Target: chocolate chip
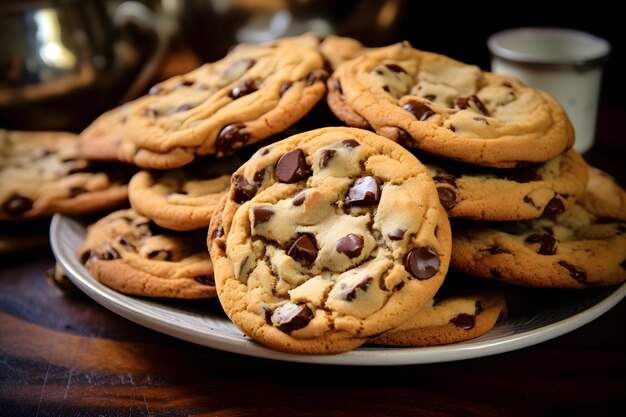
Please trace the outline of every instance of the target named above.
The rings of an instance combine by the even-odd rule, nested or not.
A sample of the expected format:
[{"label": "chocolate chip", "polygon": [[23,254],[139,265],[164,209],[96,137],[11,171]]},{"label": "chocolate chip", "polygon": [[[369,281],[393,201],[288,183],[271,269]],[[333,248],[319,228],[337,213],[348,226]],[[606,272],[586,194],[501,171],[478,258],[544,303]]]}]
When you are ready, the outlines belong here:
[{"label": "chocolate chip", "polygon": [[491,247],[487,249],[484,250],[488,252],[492,255],[502,254],[506,254],[510,253],[509,251],[503,248],[499,247],[495,246],[497,247]]},{"label": "chocolate chip", "polygon": [[287,303],[275,309],[272,315],[272,321],[276,326],[277,328],[285,333],[290,333],[290,332],[307,326],[313,317],[313,313],[309,307],[304,303],[300,303],[296,304],[292,303]]},{"label": "chocolate chip", "polygon": [[325,149],[320,152],[321,153],[319,161],[319,167],[322,168],[326,167],[330,159],[332,159],[336,153],[336,150],[329,149]]},{"label": "chocolate chip", "polygon": [[391,240],[396,241],[402,240],[406,231],[403,229],[397,228],[392,231],[392,232],[388,234],[388,238]]},{"label": "chocolate chip", "polygon": [[332,87],[333,85],[334,90],[343,95],[343,92],[340,81],[337,79],[332,79],[331,82]]},{"label": "chocolate chip", "polygon": [[537,166],[528,166],[522,168],[512,169],[506,176],[507,179],[520,183],[527,183],[533,181],[539,181],[543,178],[537,173]]},{"label": "chocolate chip", "polygon": [[418,101],[409,101],[403,105],[402,108],[415,116],[417,120],[422,121],[426,120],[431,116],[435,114],[430,107],[425,104]]},{"label": "chocolate chip", "polygon": [[467,98],[463,97],[456,98],[453,103],[454,108],[461,109],[466,109],[473,104],[482,114],[488,115],[488,111],[484,105],[476,95],[471,95]]},{"label": "chocolate chip", "polygon": [[454,177],[446,175],[438,175],[433,177],[433,180],[438,183],[445,183],[449,184],[455,188],[457,188],[457,185],[456,180]]},{"label": "chocolate chip", "polygon": [[391,71],[395,73],[407,73],[407,72],[404,68],[399,65],[395,64],[385,64],[386,67]]},{"label": "chocolate chip", "polygon": [[339,284],[339,288],[341,296],[347,301],[351,301],[356,298],[357,290],[361,290],[365,292],[370,285],[373,281],[373,277],[369,276],[365,276],[361,281],[351,283],[347,283],[343,282]]},{"label": "chocolate chip", "polygon": [[172,255],[171,251],[167,250],[155,250],[148,252],[147,256],[150,259],[164,261],[170,261],[172,257]]},{"label": "chocolate chip", "polygon": [[391,91],[389,86],[385,85],[382,87],[385,92],[390,93],[390,91]]},{"label": "chocolate chip", "polygon": [[467,98],[463,97],[457,97],[453,102],[453,107],[459,109],[465,109],[469,107],[469,102]]},{"label": "chocolate chip", "polygon": [[119,259],[120,257],[119,253],[114,249],[114,248],[110,247],[103,253],[98,253],[97,255],[98,259],[105,260],[110,260]]},{"label": "chocolate chip", "polygon": [[351,148],[355,148],[359,146],[360,146],[359,142],[353,139],[346,139],[342,141],[342,145],[343,143],[344,147]]},{"label": "chocolate chip", "polygon": [[587,277],[586,272],[572,265],[565,261],[559,261],[558,264],[568,270],[570,274],[570,276],[580,283],[586,283]]},{"label": "chocolate chip", "polygon": [[222,226],[219,226],[213,231],[212,238],[210,239],[214,240],[224,235],[224,230]]},{"label": "chocolate chip", "polygon": [[136,247],[133,244],[123,237],[119,237],[118,239],[118,243],[127,250],[134,251],[136,251]]},{"label": "chocolate chip", "polygon": [[473,120],[479,122],[480,122],[486,125],[489,125],[488,120],[483,117],[473,117]]},{"label": "chocolate chip", "polygon": [[320,81],[324,83],[328,77],[329,76],[328,72],[322,69],[317,69],[310,73],[306,80],[305,85],[306,87],[311,86],[317,82]]},{"label": "chocolate chip", "polygon": [[20,195],[14,192],[2,205],[2,210],[7,213],[13,215],[19,215],[32,209],[33,201],[26,197]]},{"label": "chocolate chip", "polygon": [[253,198],[258,190],[258,188],[256,184],[248,182],[248,180],[241,174],[235,174],[232,176],[233,190],[233,199],[236,203],[241,204]]},{"label": "chocolate chip", "polygon": [[375,178],[371,176],[368,176],[357,179],[349,190],[344,203],[349,206],[353,205],[356,206],[364,206],[377,204],[379,202],[381,193],[380,188]]},{"label": "chocolate chip", "polygon": [[446,187],[437,187],[437,191],[439,199],[442,205],[445,209],[447,211],[451,210],[456,204],[456,193],[453,189]]},{"label": "chocolate chip", "polygon": [[364,238],[362,235],[350,233],[337,241],[335,248],[338,253],[343,253],[349,258],[353,258],[358,257],[361,253],[363,249],[364,245]]},{"label": "chocolate chip", "polygon": [[479,314],[483,311],[483,308],[480,300],[477,300],[475,303],[475,311],[474,315],[478,315]]},{"label": "chocolate chip", "polygon": [[236,123],[225,126],[219,133],[216,140],[216,148],[218,156],[219,156],[231,153],[236,149],[244,146],[247,142],[250,135],[247,133],[242,133],[242,130],[247,126],[243,123]]},{"label": "chocolate chip", "polygon": [[534,201],[531,197],[527,196],[526,195],[523,199],[524,202],[531,205],[532,206],[538,209],[539,208],[534,202]]},{"label": "chocolate chip", "polygon": [[180,80],[174,84],[174,89],[176,89],[182,87],[188,87],[193,86],[194,82],[189,80]]},{"label": "chocolate chip", "polygon": [[563,202],[558,198],[557,197],[553,197],[547,204],[543,212],[543,215],[554,215],[564,213],[565,209]]},{"label": "chocolate chip", "polygon": [[525,240],[526,243],[540,243],[540,247],[537,254],[546,255],[554,255],[556,252],[556,246],[558,241],[552,236],[549,234],[530,234]]},{"label": "chocolate chip", "polygon": [[299,206],[303,204],[306,198],[306,190],[305,190],[296,195],[292,200],[292,204],[295,206]]},{"label": "chocolate chip", "polygon": [[263,182],[266,170],[263,168],[255,173],[253,177],[254,181],[258,184],[261,185]]},{"label": "chocolate chip", "polygon": [[438,256],[434,250],[428,247],[419,247],[411,250],[405,257],[405,269],[413,276],[418,279],[422,280],[430,278],[438,272],[440,263]]},{"label": "chocolate chip", "polygon": [[412,147],[412,144],[416,143],[415,142],[415,141],[411,135],[403,129],[399,128],[396,128],[397,132],[397,134],[396,141],[401,145],[405,147]]},{"label": "chocolate chip", "polygon": [[285,183],[294,183],[309,177],[311,174],[310,168],[306,161],[306,158],[301,149],[295,149],[281,156],[281,157],[276,164],[276,174],[279,181]]},{"label": "chocolate chip", "polygon": [[305,264],[309,264],[314,262],[317,256],[318,250],[316,244],[315,239],[308,235],[302,235],[293,243],[287,253],[287,255],[291,256],[292,258]]},{"label": "chocolate chip", "polygon": [[428,94],[424,96],[424,99],[431,101],[432,101],[436,100],[436,96],[432,94]]},{"label": "chocolate chip", "polygon": [[258,89],[255,82],[252,80],[246,80],[248,79],[242,81],[236,86],[232,89],[229,95],[232,99],[236,99],[254,92]]},{"label": "chocolate chip", "polygon": [[449,321],[457,327],[463,328],[464,330],[468,330],[472,329],[475,325],[475,316],[463,313],[461,313],[456,316]]},{"label": "chocolate chip", "polygon": [[203,285],[214,286],[215,286],[215,281],[213,276],[207,275],[200,275],[200,276],[193,277],[195,281]]},{"label": "chocolate chip", "polygon": [[292,86],[292,82],[289,81],[287,82],[282,83],[279,89],[279,96],[282,97],[287,90]]},{"label": "chocolate chip", "polygon": [[259,224],[267,222],[274,214],[273,210],[265,207],[260,206],[256,206],[252,208],[254,220],[253,225],[255,227]]}]

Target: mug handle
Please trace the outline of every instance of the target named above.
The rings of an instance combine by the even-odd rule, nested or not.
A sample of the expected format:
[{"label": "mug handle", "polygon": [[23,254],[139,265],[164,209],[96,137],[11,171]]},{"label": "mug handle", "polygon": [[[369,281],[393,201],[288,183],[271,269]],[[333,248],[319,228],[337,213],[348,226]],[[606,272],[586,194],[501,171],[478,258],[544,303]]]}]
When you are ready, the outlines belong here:
[{"label": "mug handle", "polygon": [[145,64],[136,78],[131,84],[119,103],[121,104],[134,99],[140,96],[148,85],[152,80],[164,58],[168,49],[170,42],[176,30],[176,24],[171,20],[159,15],[144,4],[138,1],[129,0],[119,4],[112,14],[113,25],[117,28],[122,28],[132,24],[154,34],[157,40],[157,45],[154,52]]}]

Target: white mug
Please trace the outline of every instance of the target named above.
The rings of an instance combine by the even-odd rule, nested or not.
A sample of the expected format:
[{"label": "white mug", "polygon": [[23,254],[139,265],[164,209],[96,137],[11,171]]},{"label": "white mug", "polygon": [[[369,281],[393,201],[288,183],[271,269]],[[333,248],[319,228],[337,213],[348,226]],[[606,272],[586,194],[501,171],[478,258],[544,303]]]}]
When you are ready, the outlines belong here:
[{"label": "white mug", "polygon": [[546,91],[557,99],[565,109],[574,126],[576,137],[574,148],[582,154],[592,147],[595,137],[596,118],[603,68],[611,49],[609,42],[601,38],[584,32],[561,28],[517,28],[496,33],[489,37],[487,45],[491,54],[491,71],[515,76],[527,85]]}]

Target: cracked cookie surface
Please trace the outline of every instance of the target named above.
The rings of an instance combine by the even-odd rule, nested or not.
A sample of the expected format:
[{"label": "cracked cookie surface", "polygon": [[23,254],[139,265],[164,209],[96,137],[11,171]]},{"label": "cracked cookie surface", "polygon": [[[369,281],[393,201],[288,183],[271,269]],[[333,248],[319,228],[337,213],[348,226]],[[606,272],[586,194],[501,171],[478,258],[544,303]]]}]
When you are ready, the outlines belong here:
[{"label": "cracked cookie surface", "polygon": [[240,44],[219,61],[206,64],[187,74],[176,76],[153,87],[148,95],[136,101],[130,108],[125,123],[124,136],[117,150],[118,158],[145,168],[165,169],[183,166],[198,156],[215,155],[219,157],[233,153],[237,149],[259,141],[284,130],[304,116],[326,93],[325,82],[328,74],[324,67],[324,59],[317,49],[291,42],[277,42],[273,44]]},{"label": "cracked cookie surface", "polygon": [[129,198],[132,208],[164,228],[182,231],[208,227],[212,213],[222,196],[226,195],[230,187],[231,174],[239,167],[242,161],[235,156],[221,159],[209,158],[199,159],[183,168],[163,171],[145,170],[139,172],[133,176],[129,184]]},{"label": "cracked cookie surface", "polygon": [[0,129],[0,220],[8,221],[50,217],[55,213],[74,215],[87,214],[123,206],[128,201],[128,182],[134,171],[125,166],[97,164],[80,157],[78,150],[78,136],[68,132],[42,132],[10,131]]},{"label": "cracked cookie surface", "polygon": [[450,216],[479,220],[517,220],[538,218],[542,215],[558,214],[570,208],[584,194],[588,178],[587,165],[583,159],[573,148],[564,154],[544,163],[534,164],[519,168],[500,169],[467,165],[437,158],[418,157],[425,165],[436,183],[441,202]]},{"label": "cracked cookie surface", "polygon": [[337,127],[318,129],[293,136],[262,148],[233,175],[229,194],[214,213],[209,231],[209,246],[216,268],[216,284],[220,301],[229,317],[243,332],[259,342],[279,350],[303,353],[335,353],[350,350],[364,343],[368,337],[400,325],[414,315],[435,293],[442,283],[447,270],[451,239],[448,218],[438,199],[434,183],[421,163],[401,146],[376,134],[359,129]]},{"label": "cracked cookie surface", "polygon": [[[369,340],[370,344],[378,345],[415,347],[422,346],[434,346],[461,342],[476,338],[490,331],[495,325],[501,314],[506,314],[506,293],[503,289],[487,288],[480,288],[472,289],[467,288],[459,290],[452,291],[442,295],[438,294],[429,302],[411,319],[402,325]],[[446,285],[453,279],[447,278]]]},{"label": "cracked cookie surface", "polygon": [[77,250],[77,257],[94,277],[107,286],[122,293],[150,297],[182,298],[186,299],[211,298],[216,296],[213,274],[213,265],[206,249],[206,230],[179,232],[163,229],[145,217],[137,214],[132,208],[113,212],[87,227],[86,237]]},{"label": "cracked cookie surface", "polygon": [[327,98],[330,107],[339,118],[351,126],[372,129],[381,135],[397,141],[406,147],[414,147],[438,156],[479,165],[507,168],[530,162],[543,162],[553,158],[570,148],[575,140],[573,128],[564,110],[553,97],[540,90],[524,86],[515,78],[486,72],[475,66],[465,64],[442,55],[418,50],[405,42],[386,47],[373,49],[356,58],[339,65],[328,82],[329,91]]},{"label": "cracked cookie surface", "polygon": [[581,288],[610,285],[622,282],[626,279],[626,192],[610,177],[591,166],[586,195],[572,207],[563,213],[532,220],[514,222],[482,223],[476,222],[454,223],[453,251],[451,265],[455,269],[471,274],[524,286],[558,288]]}]

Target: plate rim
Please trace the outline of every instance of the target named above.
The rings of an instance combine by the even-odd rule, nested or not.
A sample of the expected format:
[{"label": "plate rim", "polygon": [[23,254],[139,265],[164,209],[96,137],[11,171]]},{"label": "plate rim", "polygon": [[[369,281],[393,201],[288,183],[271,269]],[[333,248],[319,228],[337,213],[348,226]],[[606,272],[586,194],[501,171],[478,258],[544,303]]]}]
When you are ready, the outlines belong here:
[{"label": "plate rim", "polygon": [[428,347],[371,347],[363,346],[351,351],[338,354],[312,355],[283,352],[268,348],[244,335],[229,335],[218,332],[214,334],[198,332],[194,327],[177,325],[169,321],[163,321],[141,310],[152,302],[117,292],[101,283],[87,271],[74,254],[68,254],[60,241],[61,232],[64,227],[71,227],[71,221],[83,227],[76,219],[58,213],[52,216],[49,235],[51,248],[59,265],[66,273],[71,281],[84,293],[102,306],[132,322],[166,335],[199,345],[227,352],[266,359],[302,363],[330,365],[382,366],[397,365],[414,365],[457,361],[495,355],[520,349],[550,340],[577,329],[601,316],[613,307],[626,296],[626,281],[617,287],[602,300],[577,313],[547,325],[494,339],[484,340],[476,339],[454,344]]}]

